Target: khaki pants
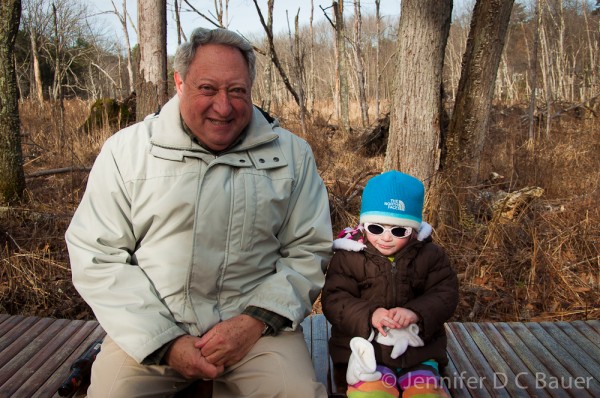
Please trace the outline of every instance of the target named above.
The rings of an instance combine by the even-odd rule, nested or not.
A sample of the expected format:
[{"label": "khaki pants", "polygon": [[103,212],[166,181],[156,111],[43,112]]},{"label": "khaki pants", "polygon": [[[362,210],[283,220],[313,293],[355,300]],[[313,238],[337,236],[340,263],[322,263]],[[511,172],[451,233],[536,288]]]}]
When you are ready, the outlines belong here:
[{"label": "khaki pants", "polygon": [[[232,398],[237,397],[294,398],[327,397],[325,387],[317,382],[311,360],[301,331],[283,332],[276,336],[262,337],[239,363],[227,369],[223,375],[214,380],[213,398]],[[148,366],[140,365],[123,351],[107,335],[92,368],[91,384],[87,393],[90,398],[108,397],[115,398],[156,397],[170,397],[190,385],[191,381],[185,379],[170,367],[156,365]]]}]

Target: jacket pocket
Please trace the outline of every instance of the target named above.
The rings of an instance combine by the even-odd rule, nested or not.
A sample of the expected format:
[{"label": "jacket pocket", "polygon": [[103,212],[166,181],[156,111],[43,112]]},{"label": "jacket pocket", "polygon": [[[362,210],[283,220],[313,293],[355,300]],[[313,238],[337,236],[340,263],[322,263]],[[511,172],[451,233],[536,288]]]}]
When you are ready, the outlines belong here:
[{"label": "jacket pocket", "polygon": [[241,250],[246,252],[254,250],[257,244],[267,243],[267,246],[260,246],[265,248],[273,244],[277,244],[277,234],[284,222],[287,213],[291,191],[292,182],[290,178],[277,178],[278,173],[261,170],[245,170],[239,171],[239,182],[236,189],[236,209],[243,209],[241,214],[234,210],[234,217],[239,217],[242,221]]}]

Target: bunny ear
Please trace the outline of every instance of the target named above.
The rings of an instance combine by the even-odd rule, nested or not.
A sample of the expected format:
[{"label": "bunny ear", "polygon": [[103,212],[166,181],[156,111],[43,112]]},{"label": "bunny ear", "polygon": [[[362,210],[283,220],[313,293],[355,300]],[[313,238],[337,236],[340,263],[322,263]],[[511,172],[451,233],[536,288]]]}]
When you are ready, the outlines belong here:
[{"label": "bunny ear", "polygon": [[376,371],[377,366],[373,347],[370,342],[363,338],[359,337],[354,337],[350,342],[352,353],[349,360],[346,376],[347,383],[350,385],[358,383],[360,381],[373,381],[377,380],[381,377],[381,373]]},{"label": "bunny ear", "polygon": [[406,339],[399,339],[401,340],[397,340],[393,347],[392,351],[390,355],[392,359],[396,359],[405,352],[408,346],[408,340]]},{"label": "bunny ear", "polygon": [[375,358],[374,349],[371,343],[365,339],[360,337],[356,337],[351,339],[350,346],[353,354],[356,354],[360,364],[361,364],[363,370],[367,372],[374,372],[376,369],[376,362]]},{"label": "bunny ear", "polygon": [[415,324],[410,324],[407,329],[408,339],[408,344],[413,347],[420,347],[424,345],[423,341],[418,334],[419,334],[419,327]]},{"label": "bunny ear", "polygon": [[409,345],[415,347],[419,347],[424,345],[423,340],[418,336],[419,330],[418,326],[416,324],[412,324],[405,328],[395,329],[390,329],[386,337],[379,335],[376,337],[376,341],[384,345],[393,346],[391,356],[394,360],[405,352]]}]

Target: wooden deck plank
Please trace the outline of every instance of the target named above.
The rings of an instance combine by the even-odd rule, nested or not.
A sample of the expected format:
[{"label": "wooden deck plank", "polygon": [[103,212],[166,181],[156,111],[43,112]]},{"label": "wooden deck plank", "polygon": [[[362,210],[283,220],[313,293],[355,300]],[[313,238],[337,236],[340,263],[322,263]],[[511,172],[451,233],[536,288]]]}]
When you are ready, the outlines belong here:
[{"label": "wooden deck plank", "polygon": [[[497,376],[498,378],[505,377],[505,379],[499,381],[499,383],[510,382],[519,388],[525,396],[550,397],[550,395],[544,391],[535,391],[535,378],[529,370],[526,365],[515,351],[513,346],[508,342],[500,331],[496,328],[495,324],[489,323],[484,323],[479,325],[481,330],[486,336],[490,342],[498,351],[508,366],[511,370],[511,376],[507,374]],[[513,375],[515,378],[509,378]]]},{"label": "wooden deck plank", "polygon": [[34,336],[34,330],[33,325],[40,320],[36,317],[28,317],[16,316],[7,320],[0,325],[0,335],[2,338],[0,341],[0,363],[3,363],[1,358],[2,352],[16,340],[25,333]]},{"label": "wooden deck plank", "polygon": [[[595,333],[596,341],[600,340],[600,320],[596,319],[594,320],[589,320],[585,322],[581,321],[577,321],[571,322],[575,325],[585,324],[586,325],[595,330],[596,334]],[[600,345],[600,342],[596,344]]]},{"label": "wooden deck plank", "polygon": [[78,324],[60,319],[54,320],[49,324],[46,330],[41,333],[9,362],[8,367],[11,377],[4,381],[1,392],[9,396],[30,396],[32,391],[24,391],[22,395],[15,394],[30,379],[29,387],[33,385],[35,389],[48,378],[48,373],[39,372],[41,366],[52,363],[51,358],[55,356],[61,357],[64,351],[60,349],[67,338],[78,328]]},{"label": "wooden deck plank", "polygon": [[10,315],[6,314],[0,314],[0,329],[2,324],[5,320],[7,320],[11,318],[11,316]]},{"label": "wooden deck plank", "polygon": [[600,347],[600,321],[590,321],[586,322],[580,321],[576,321],[572,322],[556,322],[557,326],[562,328],[565,332],[569,334],[571,329],[573,328],[580,332],[584,337],[598,347]]},{"label": "wooden deck plank", "polygon": [[496,346],[492,341],[493,337],[497,337],[497,335],[492,336],[488,336],[478,323],[465,323],[464,326],[468,333],[473,339],[483,354],[490,368],[485,377],[491,377],[494,396],[503,396],[506,394],[513,397],[526,397],[530,396],[532,391],[525,389],[517,382],[517,375],[511,367],[511,356],[508,363],[499,350],[501,348],[509,348],[505,345]]},{"label": "wooden deck plank", "polygon": [[[33,357],[23,366],[22,371],[26,374],[31,374],[29,378],[23,382],[13,394],[17,396],[29,397],[34,395],[37,390],[46,382],[51,375],[56,373],[58,368],[62,365],[73,349],[77,348],[80,342],[76,344],[70,341],[75,338],[82,333],[83,321],[73,321],[66,327],[60,330],[59,335],[55,338],[45,347],[49,352],[46,359],[40,365],[39,361],[44,354],[41,351],[37,357]],[[10,379],[7,383],[13,383]]]},{"label": "wooden deck plank", "polygon": [[[447,323],[449,364],[442,375],[444,382],[454,398],[510,397],[600,397],[600,321],[578,321],[574,322],[508,323]],[[15,397],[58,398],[57,389],[67,376],[71,365],[95,340],[103,338],[105,333],[96,321],[72,321],[43,318],[0,315],[0,397]],[[318,380],[327,386],[331,397],[339,396],[329,377],[331,365],[327,347],[331,326],[322,315],[314,315],[302,321],[305,340],[312,356]],[[568,378],[579,378],[580,383],[569,389]],[[553,376],[559,385],[547,385]],[[562,384],[561,377],[567,380]]]},{"label": "wooden deck plank", "polygon": [[470,393],[465,384],[460,382],[461,378],[460,372],[454,363],[452,358],[448,357],[449,362],[442,374],[442,379],[444,383],[449,390],[453,398],[472,398]]},{"label": "wooden deck plank", "polygon": [[446,328],[448,339],[447,353],[459,371],[460,380],[457,380],[447,386],[452,394],[454,383],[464,384],[474,398],[486,398],[492,396],[486,385],[480,383],[480,375],[474,366],[471,362],[471,357],[465,351],[465,346],[468,347],[472,344],[461,339],[462,336],[457,328],[457,323],[446,324]]},{"label": "wooden deck plank", "polygon": [[79,329],[64,343],[65,351],[65,355],[62,355],[60,361],[56,360],[52,365],[55,369],[42,385],[35,389],[27,385],[33,392],[32,397],[59,397],[57,391],[70,372],[70,368],[77,358],[81,356],[94,341],[102,340],[106,334],[104,330],[100,327],[98,323],[93,321],[88,321],[83,323]]},{"label": "wooden deck plank", "polygon": [[327,378],[329,366],[328,341],[328,326],[324,316],[311,316],[312,330],[312,354],[313,366],[314,366],[318,381],[326,386],[328,385]]},{"label": "wooden deck plank", "polygon": [[578,351],[578,346],[569,340],[564,338],[555,339],[542,325],[535,323],[528,323],[527,327],[531,332],[557,361],[568,373],[564,373],[560,367],[556,369],[555,379],[548,377],[546,379],[548,383],[556,383],[557,386],[571,392],[573,395],[580,396],[584,388],[592,397],[600,397],[600,384],[595,380],[591,372],[598,373],[594,366],[595,360],[588,363],[581,363],[576,359],[579,354],[580,358],[587,354]]},{"label": "wooden deck plank", "polygon": [[[600,348],[592,344],[586,339],[575,329],[573,329],[574,333],[568,334],[561,328],[557,325],[551,322],[543,322],[539,324],[531,324],[530,328],[534,331],[540,328],[552,338],[563,349],[557,354],[560,361],[564,360],[569,362],[576,361],[577,367],[571,371],[572,374],[583,375],[587,374],[597,380],[600,380]],[[546,337],[542,335],[537,337],[550,349],[545,343]]]},{"label": "wooden deck plank", "polygon": [[[2,344],[4,347],[0,353],[0,364],[2,364],[2,371],[0,374],[0,385],[5,384],[7,380],[13,376],[29,358],[32,353],[32,342],[40,341],[44,339],[51,340],[52,334],[48,334],[48,329],[54,320],[47,318],[34,318],[28,319],[23,319],[15,325],[15,329],[4,335],[2,340],[7,340],[7,344]],[[55,333],[59,330],[54,330],[49,333]],[[41,345],[37,343],[36,347]],[[42,335],[41,339],[37,338]]]},{"label": "wooden deck plank", "polygon": [[[493,352],[485,347],[482,341],[482,336],[472,335],[467,324],[455,323],[453,330],[463,349],[469,360],[476,370],[477,378],[470,380],[471,384],[476,385],[475,389],[482,389],[484,385],[490,393],[494,396],[502,398],[506,398],[510,397],[510,393],[504,388],[497,387],[496,376],[493,368],[489,366],[489,360],[494,357]],[[469,323],[471,331],[473,328],[472,324]],[[498,356],[498,363],[500,359]]]},{"label": "wooden deck plank", "polygon": [[549,389],[561,389],[567,392],[570,396],[585,397],[592,397],[599,396],[589,389],[596,390],[593,385],[587,385],[587,389],[579,388],[572,388],[573,381],[581,374],[584,378],[590,377],[589,373],[573,360],[569,353],[564,350],[561,345],[556,342],[535,323],[515,323],[512,328],[525,340],[527,345],[550,371],[542,377],[539,373],[536,376],[539,384],[549,384]]},{"label": "wooden deck plank", "polygon": [[[504,323],[498,323],[499,330],[519,356],[527,368],[522,370],[522,372],[528,372],[536,377],[536,384],[531,387],[537,390],[542,390],[544,386],[539,383],[539,375],[554,376],[556,373],[556,359],[543,349],[539,351],[542,346],[536,338],[520,323],[516,322]],[[563,390],[553,389],[545,389],[552,397],[563,398],[571,396]],[[591,396],[583,391],[581,396],[586,397]],[[567,372],[563,367],[562,371]]]},{"label": "wooden deck plank", "polygon": [[305,342],[307,346],[308,351],[312,356],[312,347],[311,343],[312,333],[312,320],[310,316],[304,319],[300,324],[302,328]]}]

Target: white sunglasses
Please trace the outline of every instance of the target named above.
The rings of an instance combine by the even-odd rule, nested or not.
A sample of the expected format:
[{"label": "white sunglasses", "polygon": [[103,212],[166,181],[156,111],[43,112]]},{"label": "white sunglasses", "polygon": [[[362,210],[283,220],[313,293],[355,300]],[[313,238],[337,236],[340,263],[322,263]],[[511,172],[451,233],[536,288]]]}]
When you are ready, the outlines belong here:
[{"label": "white sunglasses", "polygon": [[394,226],[390,228],[387,228],[379,224],[373,223],[365,223],[364,225],[367,232],[373,235],[381,235],[386,231],[391,233],[394,237],[402,239],[408,237],[412,234],[412,227]]}]

